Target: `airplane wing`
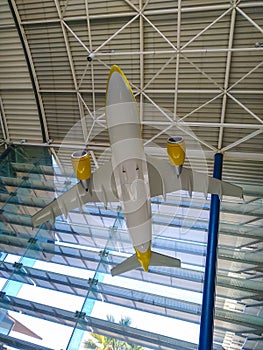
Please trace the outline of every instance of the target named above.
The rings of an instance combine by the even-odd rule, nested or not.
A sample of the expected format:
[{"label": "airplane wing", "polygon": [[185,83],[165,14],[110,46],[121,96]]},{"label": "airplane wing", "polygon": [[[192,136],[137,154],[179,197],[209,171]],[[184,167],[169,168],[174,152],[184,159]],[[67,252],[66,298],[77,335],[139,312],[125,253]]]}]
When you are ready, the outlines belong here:
[{"label": "airplane wing", "polygon": [[191,194],[193,192],[201,192],[205,194],[209,193],[216,194],[220,196],[226,195],[241,198],[243,198],[243,192],[242,188],[233,184],[210,177],[203,173],[196,172],[183,167],[182,171],[179,177],[177,175],[176,170],[168,161],[147,155],[147,162],[151,197],[162,195],[179,190],[186,190]]},{"label": "airplane wing", "polygon": [[94,172],[91,177],[89,184],[89,191],[85,190],[80,182],[71,188],[35,214],[32,218],[32,224],[34,228],[49,220],[54,222],[56,217],[62,214],[67,215],[69,211],[79,207],[81,209],[83,204],[90,202],[102,202],[106,204],[109,202],[114,202],[119,201],[117,194],[115,181],[112,175],[112,165],[110,160]]}]

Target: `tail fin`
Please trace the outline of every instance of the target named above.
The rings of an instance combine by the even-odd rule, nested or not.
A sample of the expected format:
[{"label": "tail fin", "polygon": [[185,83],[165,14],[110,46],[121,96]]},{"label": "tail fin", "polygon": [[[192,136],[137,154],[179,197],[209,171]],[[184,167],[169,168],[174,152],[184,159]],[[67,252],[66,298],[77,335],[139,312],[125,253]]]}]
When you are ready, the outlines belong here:
[{"label": "tail fin", "polygon": [[[150,267],[151,266],[160,266],[175,267],[179,267],[181,266],[181,262],[179,259],[169,256],[164,255],[153,251],[151,251]],[[130,257],[112,269],[111,272],[112,276],[115,276],[131,270],[136,269],[141,266],[141,265],[137,258],[136,254],[135,254]]]},{"label": "tail fin", "polygon": [[115,276],[131,270],[136,269],[141,266],[137,258],[136,254],[133,255],[122,262],[112,269],[111,272],[112,276]]}]

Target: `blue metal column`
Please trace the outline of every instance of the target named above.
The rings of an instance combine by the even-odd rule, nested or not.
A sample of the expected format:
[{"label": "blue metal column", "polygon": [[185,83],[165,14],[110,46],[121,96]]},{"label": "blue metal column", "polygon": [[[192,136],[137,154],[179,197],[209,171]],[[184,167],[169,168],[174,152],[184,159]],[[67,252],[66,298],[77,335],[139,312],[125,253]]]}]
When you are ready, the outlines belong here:
[{"label": "blue metal column", "polygon": [[[208,232],[207,250],[205,271],[203,291],[203,295],[201,320],[198,350],[211,350],[213,346],[214,313],[215,301],[216,273],[217,263],[218,232],[219,225],[220,203],[219,195],[212,194],[211,198],[209,223]],[[222,173],[223,155],[220,153],[216,153],[214,159],[214,168],[213,177],[221,180]]]}]

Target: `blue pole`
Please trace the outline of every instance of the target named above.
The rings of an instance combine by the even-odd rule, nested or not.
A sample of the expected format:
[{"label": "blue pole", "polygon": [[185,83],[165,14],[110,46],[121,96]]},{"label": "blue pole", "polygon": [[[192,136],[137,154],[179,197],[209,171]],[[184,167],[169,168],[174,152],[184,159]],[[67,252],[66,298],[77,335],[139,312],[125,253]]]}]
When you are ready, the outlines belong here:
[{"label": "blue pole", "polygon": [[[216,278],[217,258],[218,236],[220,205],[219,195],[212,194],[211,198],[209,223],[208,232],[207,250],[205,270],[203,290],[203,296],[201,318],[199,341],[198,350],[209,350],[213,349],[213,339],[214,317],[215,298]],[[216,153],[214,159],[214,168],[213,177],[221,180],[222,173],[223,155],[220,153]]]}]

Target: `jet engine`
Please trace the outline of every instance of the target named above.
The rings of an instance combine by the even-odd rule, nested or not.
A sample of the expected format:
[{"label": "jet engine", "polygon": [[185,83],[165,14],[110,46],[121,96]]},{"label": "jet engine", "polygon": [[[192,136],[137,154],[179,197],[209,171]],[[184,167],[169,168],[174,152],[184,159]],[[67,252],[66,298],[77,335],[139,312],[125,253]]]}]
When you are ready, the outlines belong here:
[{"label": "jet engine", "polygon": [[91,176],[91,162],[90,157],[87,151],[75,151],[71,156],[72,164],[74,171],[76,175],[77,179],[79,179],[86,191],[88,191],[89,180]]},{"label": "jet engine", "polygon": [[182,167],[184,163],[185,159],[185,154],[186,148],[185,143],[183,137],[179,136],[174,136],[176,137],[170,137],[167,141],[167,150],[169,158],[170,163],[171,165],[176,167],[177,172],[178,176],[179,176],[182,170]]}]

